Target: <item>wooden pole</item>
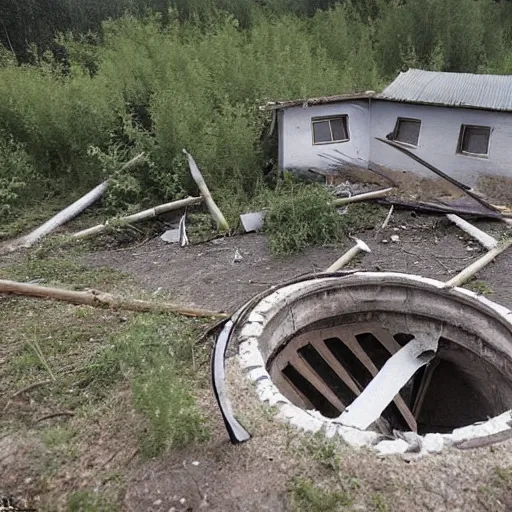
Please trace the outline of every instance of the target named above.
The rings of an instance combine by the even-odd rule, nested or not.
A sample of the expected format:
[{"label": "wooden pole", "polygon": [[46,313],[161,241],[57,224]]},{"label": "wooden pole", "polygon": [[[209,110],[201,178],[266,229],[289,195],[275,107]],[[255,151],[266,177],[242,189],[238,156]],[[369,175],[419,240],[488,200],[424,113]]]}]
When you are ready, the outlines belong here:
[{"label": "wooden pole", "polygon": [[128,216],[110,220],[106,222],[73,234],[72,237],[80,239],[99,234],[103,232],[111,225],[125,225],[156,217],[163,214],[171,211],[198,204],[203,201],[203,197],[190,197],[184,199],[160,205],[150,209]]},{"label": "wooden pole", "polygon": [[229,231],[229,225],[221,211],[218,207],[213,199],[204,179],[193,157],[183,148],[183,152],[187,157],[191,174],[199,189],[202,197],[203,197],[211,215],[217,224],[218,229],[222,231]]},{"label": "wooden pole", "polygon": [[58,288],[46,287],[7,280],[0,280],[0,294],[10,294],[48,299],[102,308],[106,308],[128,310],[140,312],[169,313],[193,317],[221,317],[225,318],[229,315],[220,312],[191,308],[185,308],[168,303],[162,302],[158,303],[142,300],[128,299],[117,297],[107,293],[95,290],[85,291],[75,291]]},{"label": "wooden pole", "polygon": [[510,239],[503,243],[502,243],[495,248],[489,251],[483,256],[470,265],[453,278],[445,283],[444,288],[450,288],[460,286],[466,282],[479,271],[492,261],[500,254],[512,245],[512,239]]},{"label": "wooden pole", "polygon": [[[0,250],[0,253],[5,252],[12,252],[20,248],[26,248],[30,247],[62,225],[68,222],[74,218],[102,196],[107,189],[110,181],[106,180],[81,198],[63,210],[39,227],[27,235],[5,245],[4,250]],[[124,165],[121,169],[121,172],[139,163],[145,158],[145,154],[141,153]]]},{"label": "wooden pole", "polygon": [[356,245],[351,248],[329,267],[325,271],[329,273],[332,272],[336,272],[345,266],[361,252],[371,253],[371,251],[367,244],[362,241],[363,240],[356,239]]},{"label": "wooden pole", "polygon": [[352,203],[381,198],[387,196],[394,188],[388,188],[366,193],[360,194],[352,197],[335,199],[332,203],[336,206],[340,206]]}]

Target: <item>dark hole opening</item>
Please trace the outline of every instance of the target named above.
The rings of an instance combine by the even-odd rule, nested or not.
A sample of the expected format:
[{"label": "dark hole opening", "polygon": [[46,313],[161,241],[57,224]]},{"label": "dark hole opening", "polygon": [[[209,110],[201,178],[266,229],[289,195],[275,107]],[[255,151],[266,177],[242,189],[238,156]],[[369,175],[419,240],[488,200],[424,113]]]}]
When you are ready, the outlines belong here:
[{"label": "dark hole opening", "polygon": [[341,412],[335,407],[305,378],[289,363],[282,371],[283,374],[290,382],[294,386],[310,401],[313,407],[327,417],[334,418],[340,415]]},{"label": "dark hole opening", "polygon": [[345,405],[349,404],[357,397],[338,376],[312,345],[308,344],[297,351],[311,366],[325,383],[343,403]]}]

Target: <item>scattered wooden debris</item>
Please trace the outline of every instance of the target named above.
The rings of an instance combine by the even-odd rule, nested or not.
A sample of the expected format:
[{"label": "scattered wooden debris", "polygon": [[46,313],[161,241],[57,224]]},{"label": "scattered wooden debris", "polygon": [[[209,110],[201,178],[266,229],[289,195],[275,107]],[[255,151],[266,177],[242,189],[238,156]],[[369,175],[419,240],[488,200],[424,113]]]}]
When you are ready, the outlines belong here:
[{"label": "scattered wooden debris", "polygon": [[143,300],[129,299],[114,296],[108,293],[95,290],[83,291],[75,291],[58,288],[46,287],[6,280],[0,280],[0,294],[10,294],[41,298],[54,300],[102,308],[120,309],[141,312],[166,313],[177,314],[192,317],[225,317],[229,316],[221,312],[190,308],[186,308],[172,304],[163,302],[152,302]]},{"label": "scattered wooden debris", "polygon": [[483,199],[468,186],[460,182],[443,172],[441,170],[419,157],[415,154],[401,145],[393,141],[376,137],[376,139],[392,147],[405,154],[428,169],[447,181],[469,196],[489,211],[497,213],[498,210],[492,205]]},{"label": "scattered wooden debris", "polygon": [[73,234],[72,237],[79,239],[84,238],[102,233],[110,226],[120,226],[129,224],[156,217],[165,213],[201,203],[204,199],[200,197],[189,197],[187,198],[160,205],[153,208],[142,211],[132,215],[111,220],[106,222]]},{"label": "scattered wooden debris", "polygon": [[186,230],[186,223],[187,213],[185,210],[185,212],[181,219],[180,219],[178,231],[179,231],[179,238],[180,246],[183,247],[189,245],[189,241]]},{"label": "scattered wooden debris", "polygon": [[391,206],[387,215],[381,227],[381,229],[385,229],[388,225],[394,210],[394,205],[391,205]]},{"label": "scattered wooden debris", "polygon": [[489,251],[484,255],[466,268],[457,275],[445,283],[445,288],[449,288],[463,285],[465,283],[470,279],[479,271],[487,265],[508,248],[512,245],[512,239],[510,239],[500,244],[495,248]]},{"label": "scattered wooden debris", "polygon": [[183,148],[183,152],[187,157],[191,174],[198,187],[203,198],[213,218],[217,224],[218,229],[222,231],[229,231],[229,225],[221,211],[218,207],[213,199],[204,179],[193,157]]},{"label": "scattered wooden debris", "polygon": [[[29,248],[56,229],[74,218],[96,201],[104,194],[107,189],[110,181],[106,180],[81,198],[63,210],[39,227],[30,233],[10,243],[5,244],[0,252],[12,252],[20,248]],[[138,164],[145,159],[145,154],[141,153],[127,163],[121,168],[121,172]]]},{"label": "scattered wooden debris", "polygon": [[447,214],[454,213],[458,215],[465,215],[474,217],[487,218],[498,220],[505,220],[499,212],[494,211],[481,207],[472,208],[465,205],[463,206],[447,205],[418,201],[410,201],[388,196],[387,198],[377,200],[378,203],[389,206],[394,205],[392,206],[413,210],[418,212],[436,214]]},{"label": "scattered wooden debris", "polygon": [[361,240],[356,238],[356,245],[351,248],[329,267],[326,270],[326,272],[335,272],[339,270],[345,266],[357,256],[361,252],[371,253],[371,250],[366,243]]},{"label": "scattered wooden debris", "polygon": [[394,190],[391,186],[390,188],[382,189],[353,196],[345,198],[334,199],[333,204],[336,206],[340,206],[352,203],[382,198],[387,196],[390,192]]},{"label": "scattered wooden debris", "polygon": [[454,214],[448,214],[447,217],[454,223],[464,231],[475,239],[484,247],[489,250],[496,248],[498,244],[497,240],[483,231],[477,228],[470,223],[461,218]]}]

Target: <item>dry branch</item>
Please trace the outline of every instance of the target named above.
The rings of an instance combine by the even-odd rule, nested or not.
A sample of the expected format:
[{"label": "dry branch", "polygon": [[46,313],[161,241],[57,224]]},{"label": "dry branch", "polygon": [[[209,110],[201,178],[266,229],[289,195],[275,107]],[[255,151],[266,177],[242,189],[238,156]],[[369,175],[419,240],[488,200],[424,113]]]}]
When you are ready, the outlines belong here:
[{"label": "dry branch", "polygon": [[201,195],[204,199],[210,213],[217,224],[218,229],[222,231],[229,231],[229,225],[221,211],[218,207],[213,199],[204,179],[193,157],[183,148],[183,152],[187,157],[191,174],[200,191]]},{"label": "dry branch", "polygon": [[348,204],[358,202],[386,197],[394,189],[391,187],[389,188],[383,189],[361,194],[346,198],[335,199],[332,203],[336,206],[339,206]]},{"label": "dry branch", "polygon": [[96,290],[84,291],[75,291],[56,288],[46,287],[6,280],[0,280],[0,294],[10,294],[42,298],[49,299],[102,308],[120,309],[141,312],[170,313],[193,317],[228,317],[223,313],[206,310],[190,308],[185,308],[168,303],[163,302],[157,303],[143,300],[127,299],[116,297],[110,294]]},{"label": "dry branch", "polygon": [[[110,181],[106,180],[81,198],[63,210],[39,227],[27,235],[20,238],[5,246],[6,250],[10,252],[14,251],[20,248],[26,248],[30,247],[62,225],[73,219],[97,200],[104,194],[107,189]],[[144,153],[141,153],[124,165],[121,169],[121,172],[141,162],[145,157]]]},{"label": "dry branch", "polygon": [[204,200],[200,197],[190,197],[184,199],[160,205],[153,208],[142,211],[132,215],[111,220],[106,222],[73,234],[72,238],[84,238],[102,233],[111,225],[120,226],[129,224],[156,217],[165,213],[201,203]]}]

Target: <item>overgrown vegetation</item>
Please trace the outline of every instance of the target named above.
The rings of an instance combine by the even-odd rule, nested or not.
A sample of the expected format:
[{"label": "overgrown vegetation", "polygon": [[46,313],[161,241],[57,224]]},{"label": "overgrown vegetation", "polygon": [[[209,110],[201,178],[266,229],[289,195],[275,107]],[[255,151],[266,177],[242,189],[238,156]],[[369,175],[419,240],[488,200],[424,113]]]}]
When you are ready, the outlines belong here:
[{"label": "overgrown vegetation", "polygon": [[[449,71],[509,73],[512,65],[511,3],[488,0],[367,0],[363,2],[316,0],[253,2],[249,0],[118,0],[114,2],[50,0],[54,9],[42,9],[37,3],[6,1],[0,9],[2,51],[0,55],[0,214],[3,221],[16,216],[20,209],[56,197],[64,204],[108,176],[114,177],[103,205],[116,213],[195,192],[181,150],[185,147],[194,155],[214,193],[224,205],[247,205],[269,182],[275,162],[275,145],[267,136],[270,118],[257,108],[266,101],[380,88],[406,65]],[[142,150],[148,152],[149,161],[122,174],[116,173],[122,163]]]}]

